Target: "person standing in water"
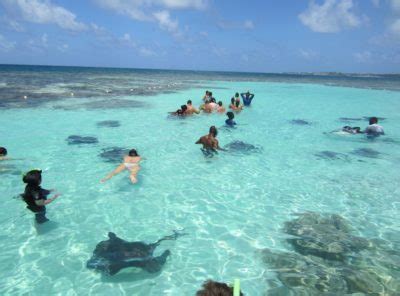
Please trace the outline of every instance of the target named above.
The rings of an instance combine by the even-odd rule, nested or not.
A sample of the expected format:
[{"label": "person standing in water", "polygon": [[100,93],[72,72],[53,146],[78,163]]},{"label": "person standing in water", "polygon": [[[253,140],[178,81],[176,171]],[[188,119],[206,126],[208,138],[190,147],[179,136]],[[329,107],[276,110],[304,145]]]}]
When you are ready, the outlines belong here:
[{"label": "person standing in water", "polygon": [[28,209],[35,213],[35,219],[37,223],[41,224],[49,221],[46,216],[46,206],[52,202],[60,196],[60,194],[56,194],[51,198],[47,199],[47,196],[54,190],[48,190],[41,188],[42,176],[42,170],[31,170],[23,176],[23,181],[26,185],[24,193],[22,195],[23,200],[26,202]]},{"label": "person standing in water", "polygon": [[233,127],[237,124],[236,123],[234,120],[234,113],[230,111],[226,113],[226,114],[228,118],[225,122],[225,124],[231,127]]},{"label": "person standing in water", "polygon": [[217,137],[218,131],[217,133],[217,129],[215,126],[211,126],[209,130],[209,134],[201,137],[195,144],[201,144],[203,145],[203,149],[208,150],[215,150],[213,151],[220,150],[225,150],[221,148],[220,149],[219,143],[216,137]]},{"label": "person standing in water", "polygon": [[103,182],[103,183],[121,172],[126,169],[131,172],[130,173],[130,179],[133,184],[137,183],[137,175],[140,169],[139,162],[140,164],[141,158],[135,149],[131,149],[128,154],[128,155],[124,157],[123,162],[113,171],[100,181]]},{"label": "person standing in water", "polygon": [[369,127],[368,125],[364,132],[364,133],[368,135],[369,136],[378,136],[386,134],[384,132],[384,131],[383,127],[380,125],[378,125],[378,118],[376,117],[371,117],[369,120]]},{"label": "person standing in water", "polygon": [[224,106],[223,105],[222,101],[220,101],[218,102],[217,111],[219,113],[225,113],[226,110]]},{"label": "person standing in water", "polygon": [[254,97],[254,94],[252,94],[248,91],[245,93],[241,93],[241,95],[243,102],[244,106],[250,106],[251,102]]},{"label": "person standing in water", "polygon": [[186,114],[190,115],[194,113],[198,114],[201,112],[198,110],[194,107],[193,108],[192,101],[190,100],[188,100],[187,103],[186,107],[187,106]]}]

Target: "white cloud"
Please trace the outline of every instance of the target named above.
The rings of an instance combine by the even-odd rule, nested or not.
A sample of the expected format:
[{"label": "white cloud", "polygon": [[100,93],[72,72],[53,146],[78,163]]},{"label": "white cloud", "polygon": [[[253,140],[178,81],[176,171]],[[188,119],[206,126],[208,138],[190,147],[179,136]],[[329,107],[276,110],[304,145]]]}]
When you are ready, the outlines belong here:
[{"label": "white cloud", "polygon": [[254,29],[254,25],[252,21],[251,20],[247,20],[243,23],[245,24],[243,25],[245,29]]},{"label": "white cloud", "polygon": [[380,5],[380,0],[371,0],[373,5],[376,7],[379,7]]},{"label": "white cloud", "polygon": [[0,2],[4,4],[6,8],[15,12],[24,20],[29,22],[43,24],[55,24],[64,29],[75,31],[81,31],[86,29],[88,27],[83,23],[76,21],[76,15],[70,11],[60,6],[55,5],[49,0],[0,0]]},{"label": "white cloud", "polygon": [[120,39],[121,44],[128,47],[136,48],[137,46],[136,42],[133,39],[130,35],[131,34],[125,33]]},{"label": "white cloud", "polygon": [[139,50],[139,54],[142,56],[147,56],[145,57],[152,56],[156,56],[157,54],[152,50],[148,48],[144,47],[140,47]]},{"label": "white cloud", "polygon": [[[1,23],[5,23],[8,28],[14,31],[19,32],[24,32],[25,30],[23,26],[17,21],[4,15],[5,16],[0,16],[0,21]],[[0,2],[1,4],[1,0]]]},{"label": "white cloud", "polygon": [[61,45],[60,45],[57,47],[59,51],[63,52],[67,52],[69,48],[69,45],[67,44],[63,44]]},{"label": "white cloud", "polygon": [[209,0],[94,0],[97,4],[106,9],[109,9],[120,14],[129,16],[131,18],[138,21],[144,21],[157,22],[160,28],[170,33],[176,37],[183,35],[179,27],[178,21],[172,19],[170,13],[167,9],[191,9],[200,10],[206,8]]},{"label": "white cloud", "polygon": [[48,45],[48,38],[47,34],[43,34],[41,38],[42,44],[42,46],[47,47]]},{"label": "white cloud", "polygon": [[320,5],[315,2],[315,0],[310,0],[308,9],[299,15],[299,18],[303,24],[311,29],[312,31],[324,33],[331,33],[338,32],[344,29],[357,27],[361,25],[362,19],[352,11],[354,6],[353,0],[325,0],[324,3]]},{"label": "white cloud", "polygon": [[389,30],[391,30],[389,31],[395,35],[400,37],[400,18],[396,20],[390,25]]},{"label": "white cloud", "polygon": [[4,36],[0,34],[0,51],[7,52],[8,52],[14,49],[16,44],[16,42],[8,41]]},{"label": "white cloud", "polygon": [[208,32],[206,31],[200,31],[199,34],[203,37],[208,37]]},{"label": "white cloud", "polygon": [[362,63],[367,63],[372,61],[372,53],[369,51],[362,51],[364,52],[359,52],[354,54],[354,58],[355,58],[357,62]]},{"label": "white cloud", "polygon": [[170,14],[168,11],[165,10],[153,13],[154,18],[155,18],[159,25],[161,29],[165,30],[175,35],[180,35],[178,21],[174,20],[171,19]]},{"label": "white cloud", "polygon": [[396,12],[400,12],[400,0],[391,0],[390,3],[391,1],[391,6],[394,11]]},{"label": "white cloud", "polygon": [[299,55],[303,58],[307,60],[314,60],[319,58],[319,54],[316,52],[312,50],[308,50],[300,49],[299,51]]},{"label": "white cloud", "polygon": [[251,30],[255,28],[254,24],[251,20],[247,20],[243,22],[229,21],[223,20],[221,20],[217,22],[217,26],[222,29],[228,30],[231,29],[244,29]]}]

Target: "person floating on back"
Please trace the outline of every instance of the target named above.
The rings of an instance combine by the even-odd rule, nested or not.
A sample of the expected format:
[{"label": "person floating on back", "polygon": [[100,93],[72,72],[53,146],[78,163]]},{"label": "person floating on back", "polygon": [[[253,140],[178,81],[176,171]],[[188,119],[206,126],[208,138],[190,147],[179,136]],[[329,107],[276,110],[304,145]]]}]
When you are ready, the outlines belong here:
[{"label": "person floating on back", "polygon": [[364,133],[368,135],[369,136],[378,136],[386,134],[384,132],[384,131],[383,127],[380,125],[378,125],[378,118],[376,117],[371,117],[369,120],[369,127],[368,125],[364,132]]},{"label": "person floating on back", "polygon": [[133,184],[137,183],[137,175],[140,169],[139,162],[140,164],[141,158],[140,156],[135,149],[131,149],[128,154],[128,155],[124,157],[123,162],[113,171],[100,181],[103,183],[112,178],[112,177],[126,169],[131,172],[130,173],[130,179]]},{"label": "person floating on back", "polygon": [[218,134],[217,129],[215,126],[211,126],[209,130],[209,134],[201,137],[195,144],[202,144],[204,150],[212,151],[221,150],[225,150],[221,148],[220,148],[218,140],[216,139],[217,135]]},{"label": "person floating on back", "polygon": [[244,106],[250,106],[251,102],[254,97],[254,94],[252,94],[248,91],[245,93],[241,93],[241,95],[243,102]]},{"label": "person floating on back", "polygon": [[54,190],[49,190],[43,189],[40,185],[42,181],[41,170],[31,170],[23,176],[23,182],[27,184],[24,192],[22,195],[23,200],[26,202],[28,209],[35,213],[35,218],[37,223],[41,224],[48,221],[46,217],[46,205],[52,202],[60,196],[60,194],[56,194],[51,198],[47,199],[47,196]]},{"label": "person floating on back", "polygon": [[236,123],[234,120],[234,113],[230,111],[226,113],[226,114],[228,118],[225,122],[225,124],[231,127],[233,127],[237,124]]},{"label": "person floating on back", "polygon": [[4,147],[0,147],[0,161],[3,160],[9,159],[7,157],[7,155],[8,153],[6,148]]}]

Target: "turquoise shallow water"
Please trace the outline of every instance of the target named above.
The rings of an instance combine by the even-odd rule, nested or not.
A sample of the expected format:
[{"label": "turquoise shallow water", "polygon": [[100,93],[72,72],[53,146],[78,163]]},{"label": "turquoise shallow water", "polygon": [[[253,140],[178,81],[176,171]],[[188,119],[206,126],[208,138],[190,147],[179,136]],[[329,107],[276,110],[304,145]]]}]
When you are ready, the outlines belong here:
[{"label": "turquoise shallow water", "polygon": [[[236,139],[263,148],[255,153],[222,153],[210,159],[204,157],[195,141],[207,132],[210,125],[222,127],[226,116],[216,114],[195,116],[181,120],[167,118],[167,111],[172,111],[190,98],[198,106],[204,88],[191,88],[174,93],[142,97],[130,96],[121,98],[143,103],[138,108],[94,109],[85,107],[83,98],[53,101],[31,108],[2,109],[0,120],[1,145],[8,148],[10,156],[18,159],[2,163],[8,170],[0,179],[0,193],[3,199],[1,244],[0,287],[1,294],[113,295],[193,295],[205,279],[230,282],[239,277],[245,295],[264,295],[277,275],[261,260],[260,251],[265,248],[276,250],[291,250],[282,231],[283,223],[293,218],[293,214],[309,211],[339,214],[348,220],[362,237],[389,242],[394,252],[399,252],[400,210],[399,169],[400,159],[400,92],[293,83],[207,81],[206,85],[213,91],[215,97],[227,103],[234,92],[249,89],[256,94],[253,105],[237,115],[238,128],[232,130],[221,128],[218,137],[222,147]],[[110,230],[125,240],[153,242],[176,229],[183,229],[188,235],[163,243],[156,251],[157,255],[168,248],[172,254],[159,274],[151,274],[135,269],[127,269],[111,278],[86,269],[86,263],[98,242],[106,239]],[[24,210],[24,203],[14,197],[23,191],[20,172],[38,167],[43,169],[43,188],[57,188],[63,195],[48,207],[48,217],[53,221],[42,229],[35,226],[32,214]],[[137,185],[131,185],[126,173],[122,173],[103,185],[98,181],[116,165],[104,161],[97,154],[109,147],[136,148],[144,158]],[[372,115],[386,117],[382,123],[387,135],[374,141],[367,140],[362,136],[339,136],[325,133],[345,125],[339,117],[357,118]],[[96,136],[99,144],[75,146],[68,145],[65,139],[71,135]],[[346,154],[340,159],[326,159],[316,156],[320,151],[332,151]],[[115,128],[99,127],[95,123],[104,120],[118,120],[121,125]],[[354,153],[361,148],[372,149],[380,153],[372,158]],[[294,119],[308,120],[311,125],[297,125],[290,123]],[[367,121],[349,123],[365,127]],[[87,102],[103,99],[92,97]]]}]

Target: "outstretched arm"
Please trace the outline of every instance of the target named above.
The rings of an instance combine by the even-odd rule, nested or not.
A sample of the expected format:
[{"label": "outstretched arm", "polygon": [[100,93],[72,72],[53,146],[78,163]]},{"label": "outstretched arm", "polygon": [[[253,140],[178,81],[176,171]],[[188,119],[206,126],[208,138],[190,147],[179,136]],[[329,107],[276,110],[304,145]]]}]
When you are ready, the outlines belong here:
[{"label": "outstretched arm", "polygon": [[44,206],[51,203],[52,202],[60,196],[60,194],[55,194],[52,198],[46,199],[47,200],[43,199],[35,200],[35,204],[38,206]]},{"label": "outstretched arm", "polygon": [[100,181],[103,183],[108,180],[110,179],[117,174],[121,172],[125,169],[125,165],[124,164],[120,164],[118,167],[104,178]]}]

